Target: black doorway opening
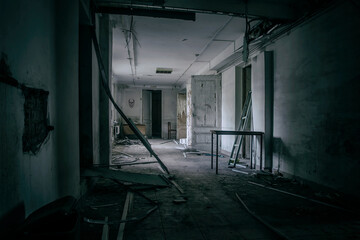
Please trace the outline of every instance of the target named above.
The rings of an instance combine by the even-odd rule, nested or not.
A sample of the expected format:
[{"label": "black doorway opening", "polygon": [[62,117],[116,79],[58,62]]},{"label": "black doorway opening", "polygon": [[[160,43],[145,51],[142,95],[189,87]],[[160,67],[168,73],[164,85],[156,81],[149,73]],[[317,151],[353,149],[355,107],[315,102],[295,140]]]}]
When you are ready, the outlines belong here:
[{"label": "black doorway opening", "polygon": [[161,119],[162,118],[161,105],[162,100],[161,97],[161,90],[155,90],[153,91],[152,92],[152,136],[157,138],[161,138],[161,128],[162,124]]}]

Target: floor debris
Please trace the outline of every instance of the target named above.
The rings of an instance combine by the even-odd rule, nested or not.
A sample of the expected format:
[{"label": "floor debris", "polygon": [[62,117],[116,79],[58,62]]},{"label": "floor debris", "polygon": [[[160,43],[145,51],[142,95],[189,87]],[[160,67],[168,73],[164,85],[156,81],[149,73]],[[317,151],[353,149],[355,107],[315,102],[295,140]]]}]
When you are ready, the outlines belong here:
[{"label": "floor debris", "polygon": [[344,211],[350,213],[352,213],[352,211],[345,209],[341,207],[326,203],[318,200],[312,199],[307,197],[292,193],[285,191],[270,187],[268,187],[264,185],[249,181],[248,182],[248,183],[254,185],[271,190],[279,192],[285,194],[300,198],[308,200],[316,203],[330,207]]},{"label": "floor debris", "polygon": [[81,176],[86,177],[101,177],[105,178],[114,179],[123,182],[127,182],[138,183],[146,185],[153,185],[161,187],[166,187],[170,185],[159,175],[147,174],[135,173],[120,171],[116,171],[104,168],[92,168],[90,169],[83,169],[81,175]]},{"label": "floor debris", "polygon": [[[131,205],[130,201],[131,201],[133,193],[132,192],[128,192],[126,198],[123,210],[121,219],[122,221],[126,221],[127,215]],[[122,240],[123,238],[125,226],[126,223],[125,222],[121,222],[119,226],[119,232],[118,230],[117,240]]]},{"label": "floor debris", "polygon": [[233,172],[236,172],[241,173],[247,175],[250,173],[243,171],[241,171],[236,169],[232,169]]},{"label": "floor debris", "polygon": [[249,214],[250,214],[256,219],[267,227],[275,233],[282,239],[284,239],[288,240],[289,238],[281,232],[275,228],[258,216],[253,212],[250,210],[237,193],[235,193],[236,196],[239,201],[243,206]]},{"label": "floor debris", "polygon": [[115,144],[118,145],[140,145],[140,141],[138,140],[129,139],[125,137],[125,139],[121,139],[115,140]]}]

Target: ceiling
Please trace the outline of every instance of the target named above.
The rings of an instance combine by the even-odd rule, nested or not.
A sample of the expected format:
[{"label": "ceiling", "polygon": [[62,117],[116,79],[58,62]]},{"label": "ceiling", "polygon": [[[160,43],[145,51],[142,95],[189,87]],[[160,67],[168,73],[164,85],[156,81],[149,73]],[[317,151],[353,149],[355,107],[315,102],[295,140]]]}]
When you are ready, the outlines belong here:
[{"label": "ceiling", "polygon": [[[235,44],[234,40],[241,39],[245,31],[245,22],[244,13],[250,18],[257,17],[279,21],[283,23],[290,22],[314,11],[330,0],[224,0],[220,1],[208,0],[96,0],[97,12],[112,14],[111,18],[114,23],[113,36],[113,81],[124,84],[139,86],[180,86],[193,75],[201,73],[209,69],[211,60],[230,46]],[[156,73],[156,68],[168,68],[172,70],[171,74],[162,74]],[[187,20],[175,19],[186,14],[194,14],[191,16],[187,16]],[[195,18],[195,22],[188,20]]]},{"label": "ceiling", "polygon": [[[196,14],[196,21],[191,21],[135,16],[121,16],[113,17],[116,23],[113,32],[113,80],[120,83],[134,85],[148,85],[179,86],[192,76],[208,66],[210,61],[230,45],[234,45],[234,41],[243,35],[245,28],[245,20],[241,18],[222,15],[206,14]],[[172,69],[172,74],[166,74],[156,73],[156,68],[168,68]]]}]

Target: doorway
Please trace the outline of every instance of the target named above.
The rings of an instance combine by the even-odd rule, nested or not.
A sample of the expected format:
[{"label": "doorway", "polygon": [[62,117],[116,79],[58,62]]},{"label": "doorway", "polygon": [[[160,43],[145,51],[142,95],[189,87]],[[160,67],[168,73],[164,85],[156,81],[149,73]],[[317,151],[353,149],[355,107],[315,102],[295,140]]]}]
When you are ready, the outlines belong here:
[{"label": "doorway", "polygon": [[[242,85],[241,83],[242,93],[241,104],[243,109],[244,105],[248,94],[251,89],[251,65],[248,65],[242,69]],[[250,158],[250,150],[249,152],[250,146],[250,136],[245,136],[244,141],[244,143],[242,149],[242,158]],[[252,128],[252,109],[248,117],[247,125],[246,125],[244,130],[249,132]]]},{"label": "doorway", "polygon": [[162,130],[161,132],[162,120],[162,103],[161,105],[162,99],[162,95],[161,90],[153,90],[152,93],[152,137],[155,138],[159,138],[163,137],[161,136]]}]

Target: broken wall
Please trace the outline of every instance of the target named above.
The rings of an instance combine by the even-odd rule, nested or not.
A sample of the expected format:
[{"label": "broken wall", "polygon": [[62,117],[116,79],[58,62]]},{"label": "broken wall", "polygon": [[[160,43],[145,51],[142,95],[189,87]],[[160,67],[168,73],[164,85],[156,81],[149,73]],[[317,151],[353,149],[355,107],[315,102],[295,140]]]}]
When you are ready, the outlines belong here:
[{"label": "broken wall", "polygon": [[[346,1],[309,22],[298,27],[285,36],[266,48],[266,50],[274,51],[274,145],[273,156],[275,169],[279,168],[282,172],[290,174],[340,190],[347,193],[359,195],[359,191],[360,185],[359,171],[360,167],[359,135],[360,129],[360,98],[359,93],[360,85],[360,73],[359,66],[360,44],[355,40],[360,38],[360,29],[355,27],[360,25],[358,10],[351,1]],[[264,76],[264,53],[252,59],[253,72],[254,126],[256,130],[264,130]]]},{"label": "broken wall", "polygon": [[27,86],[48,91],[48,114],[49,124],[56,128],[50,133],[47,140],[36,155],[22,152],[22,137],[24,129],[24,97],[19,89],[0,83],[0,180],[1,184],[0,193],[0,218],[18,204],[24,203],[26,215],[45,204],[64,195],[73,195],[77,198],[79,191],[78,104],[78,3],[71,1],[44,1],[6,0],[0,2],[0,51],[7,55],[7,61],[13,78]]}]

